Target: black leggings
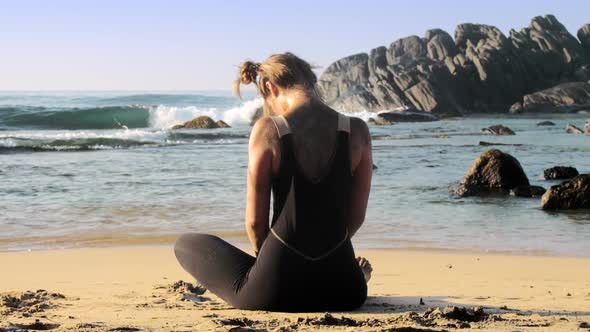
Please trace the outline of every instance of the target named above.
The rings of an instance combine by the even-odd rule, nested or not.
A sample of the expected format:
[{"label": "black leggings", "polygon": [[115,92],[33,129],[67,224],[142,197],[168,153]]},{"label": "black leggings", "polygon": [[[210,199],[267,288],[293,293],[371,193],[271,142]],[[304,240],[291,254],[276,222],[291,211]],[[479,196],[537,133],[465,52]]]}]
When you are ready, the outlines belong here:
[{"label": "black leggings", "polygon": [[183,235],[175,243],[175,254],[182,267],[205,287],[231,305],[239,309],[262,310],[292,312],[341,311],[356,309],[363,304],[367,296],[367,288],[363,274],[355,258],[352,245],[349,239],[329,256],[317,261],[305,259],[284,246],[275,236],[270,233],[264,243],[257,258],[251,256],[216,236],[204,234],[192,233]]}]

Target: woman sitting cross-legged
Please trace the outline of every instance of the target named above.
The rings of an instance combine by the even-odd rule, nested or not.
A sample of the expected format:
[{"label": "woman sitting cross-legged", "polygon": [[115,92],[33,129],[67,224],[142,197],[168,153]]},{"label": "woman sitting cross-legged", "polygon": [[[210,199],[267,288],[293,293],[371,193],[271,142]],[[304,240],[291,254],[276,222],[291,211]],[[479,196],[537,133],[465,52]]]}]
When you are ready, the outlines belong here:
[{"label": "woman sitting cross-legged", "polygon": [[[252,129],[248,150],[248,164],[246,226],[248,236],[254,248],[255,258],[214,235],[193,233],[182,235],[177,241],[175,247],[176,256],[182,267],[205,287],[231,305],[240,309],[300,312],[353,310],[360,307],[367,298],[367,283],[372,268],[366,259],[355,257],[351,239],[364,222],[372,175],[372,155],[370,134],[364,121],[338,113],[323,103],[316,90],[316,76],[307,62],[290,53],[272,55],[263,63],[245,62],[240,69],[240,77],[235,87],[239,96],[239,84],[255,84],[259,93],[263,96],[265,111],[277,115],[263,117],[257,121]],[[272,218],[269,223],[271,193],[274,201]]]}]

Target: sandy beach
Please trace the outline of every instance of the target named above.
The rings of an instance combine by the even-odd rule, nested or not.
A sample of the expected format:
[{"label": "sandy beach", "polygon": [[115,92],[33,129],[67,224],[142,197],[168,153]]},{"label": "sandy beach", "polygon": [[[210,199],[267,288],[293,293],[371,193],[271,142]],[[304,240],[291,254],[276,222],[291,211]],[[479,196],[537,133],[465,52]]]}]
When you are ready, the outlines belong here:
[{"label": "sandy beach", "polygon": [[[359,311],[340,313],[273,313],[258,311],[250,312],[233,309],[212,294],[177,282],[195,283],[177,264],[171,246],[139,247],[103,248],[0,253],[0,294],[0,332],[27,328],[60,331],[313,331],[321,330],[374,331],[450,331],[454,329],[488,331],[590,331],[590,259],[541,256],[517,256],[489,254],[424,251],[372,250],[358,252],[371,260],[375,270],[369,285],[369,299]],[[313,293],[308,296],[313,302]]]}]

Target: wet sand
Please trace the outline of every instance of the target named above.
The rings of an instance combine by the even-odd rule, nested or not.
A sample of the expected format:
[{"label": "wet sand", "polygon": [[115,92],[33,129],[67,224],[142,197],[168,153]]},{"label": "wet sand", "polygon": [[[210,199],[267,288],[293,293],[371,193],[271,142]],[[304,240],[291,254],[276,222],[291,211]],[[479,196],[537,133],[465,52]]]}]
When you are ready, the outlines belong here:
[{"label": "wet sand", "polygon": [[[480,331],[590,331],[590,259],[540,256],[526,256],[426,251],[372,250],[358,252],[371,260],[374,269],[373,276],[369,284],[369,297],[364,307],[355,312],[313,313],[272,313],[260,311],[249,312],[233,309],[209,292],[179,282],[195,283],[177,264],[171,246],[147,246],[142,247],[104,248],[0,253],[0,294],[0,332],[27,328],[57,331],[236,331],[340,331],[446,331],[476,329]],[[313,302],[313,293],[308,296]]]}]

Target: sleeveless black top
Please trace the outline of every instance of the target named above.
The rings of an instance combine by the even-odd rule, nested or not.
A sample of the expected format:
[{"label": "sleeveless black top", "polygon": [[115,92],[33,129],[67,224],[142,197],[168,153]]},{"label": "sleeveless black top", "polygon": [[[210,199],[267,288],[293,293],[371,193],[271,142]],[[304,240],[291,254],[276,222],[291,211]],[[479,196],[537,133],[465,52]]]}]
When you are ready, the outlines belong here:
[{"label": "sleeveless black top", "polygon": [[294,139],[286,118],[279,116],[272,117],[281,139],[281,158],[279,174],[272,180],[272,190],[274,202],[273,209],[273,217],[271,221],[271,233],[287,247],[305,259],[316,261],[328,256],[349,240],[348,227],[350,219],[349,212],[352,183],[352,174],[349,139],[350,127],[350,118],[339,113],[336,143],[331,155],[327,166],[318,178],[309,179],[304,173],[296,157],[294,146]]}]

